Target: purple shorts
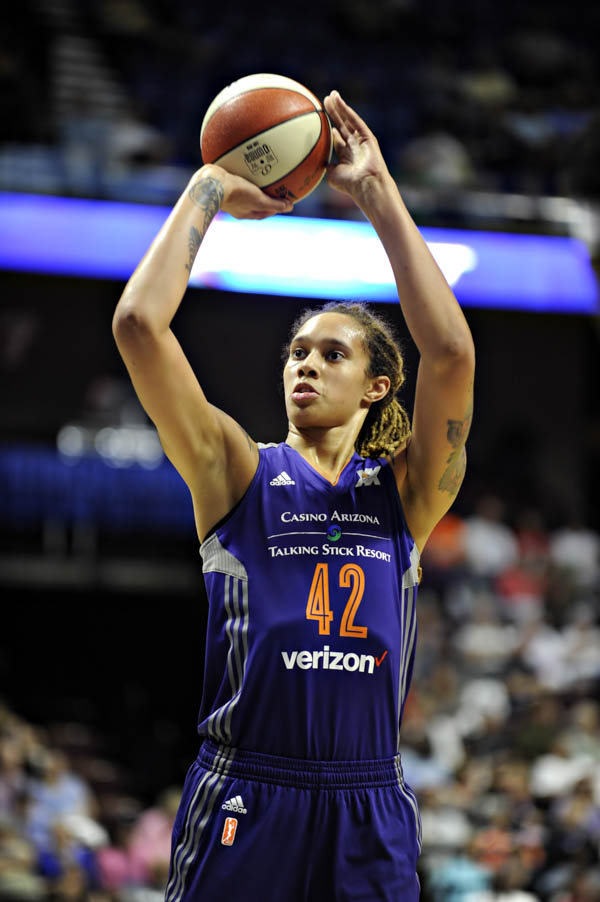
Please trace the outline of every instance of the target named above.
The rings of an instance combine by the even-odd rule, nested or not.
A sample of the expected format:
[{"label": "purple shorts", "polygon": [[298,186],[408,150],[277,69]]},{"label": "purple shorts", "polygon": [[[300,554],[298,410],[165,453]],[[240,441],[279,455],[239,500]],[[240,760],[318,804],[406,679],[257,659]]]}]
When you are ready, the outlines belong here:
[{"label": "purple shorts", "polygon": [[414,795],[404,782],[399,757],[357,762],[324,762],[280,757],[239,750],[205,741],[187,776],[173,832],[170,874],[166,892],[166,902],[333,902],[375,902],[417,902],[420,893],[416,867],[420,846],[420,819]]}]

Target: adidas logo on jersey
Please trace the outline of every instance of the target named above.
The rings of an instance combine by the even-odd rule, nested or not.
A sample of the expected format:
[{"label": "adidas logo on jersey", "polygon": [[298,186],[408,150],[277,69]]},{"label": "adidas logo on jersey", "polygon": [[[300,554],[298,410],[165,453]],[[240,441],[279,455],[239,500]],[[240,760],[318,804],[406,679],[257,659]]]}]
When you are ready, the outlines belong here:
[{"label": "adidas logo on jersey", "polygon": [[287,471],[283,471],[270,482],[270,486],[281,485],[294,485],[296,484],[286,472]]},{"label": "adidas logo on jersey", "polygon": [[246,814],[247,810],[244,806],[244,804],[241,796],[239,795],[227,801],[222,805],[222,809],[225,810],[235,812],[241,814]]}]

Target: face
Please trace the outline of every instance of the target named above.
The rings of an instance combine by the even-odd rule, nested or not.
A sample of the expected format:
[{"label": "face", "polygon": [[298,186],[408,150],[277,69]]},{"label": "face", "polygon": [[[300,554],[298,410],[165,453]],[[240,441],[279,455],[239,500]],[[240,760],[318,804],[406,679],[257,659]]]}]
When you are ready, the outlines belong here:
[{"label": "face", "polygon": [[289,356],[284,369],[284,384],[286,408],[290,421],[299,426],[338,427],[355,420],[359,428],[371,402],[384,396],[390,384],[386,377],[372,378],[367,376],[369,361],[364,345],[361,326],[349,316],[337,313],[322,313],[314,316],[304,324],[291,342]]}]

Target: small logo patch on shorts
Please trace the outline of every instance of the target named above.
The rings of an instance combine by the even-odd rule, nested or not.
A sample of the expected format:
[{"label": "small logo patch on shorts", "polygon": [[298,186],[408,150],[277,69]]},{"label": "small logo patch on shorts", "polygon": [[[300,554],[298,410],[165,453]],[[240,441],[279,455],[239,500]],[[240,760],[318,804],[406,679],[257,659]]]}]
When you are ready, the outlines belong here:
[{"label": "small logo patch on shorts", "polygon": [[229,846],[233,845],[235,838],[238,822],[238,820],[234,817],[227,817],[225,822],[221,839],[221,843],[224,845]]}]

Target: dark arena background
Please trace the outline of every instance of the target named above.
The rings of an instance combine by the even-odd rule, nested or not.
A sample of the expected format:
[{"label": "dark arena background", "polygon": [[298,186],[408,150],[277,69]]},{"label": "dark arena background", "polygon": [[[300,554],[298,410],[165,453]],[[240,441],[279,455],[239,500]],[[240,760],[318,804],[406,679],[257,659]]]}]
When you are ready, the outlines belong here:
[{"label": "dark arena background", "polygon": [[[187,768],[197,753],[196,717],[201,698],[207,605],[189,496],[135,397],[111,334],[112,313],[129,274],[152,237],[151,231],[136,258],[117,226],[128,215],[165,217],[200,161],[198,135],[205,109],[222,86],[252,72],[277,72],[307,84],[319,97],[336,87],[373,128],[410,211],[428,238],[444,247],[453,286],[473,332],[477,353],[476,396],[467,475],[457,502],[434,533],[423,555],[419,649],[402,735],[405,774],[420,800],[424,837],[420,868],[423,902],[589,902],[600,899],[600,335],[598,323],[600,7],[575,3],[459,0],[334,0],[262,9],[229,0],[212,7],[188,0],[25,0],[4,5],[0,33],[0,801],[0,900],[84,900],[138,902],[162,899],[173,813]],[[282,346],[297,312],[330,297],[326,289],[304,288],[312,268],[343,267],[327,241],[313,258],[295,259],[320,221],[335,226],[343,246],[346,224],[363,224],[361,215],[323,182],[287,219],[300,228],[287,248],[299,293],[269,278],[270,246],[265,238],[261,284],[197,275],[173,326],[210,400],[233,415],[257,441],[280,441],[287,434],[280,379]],[[418,358],[397,307],[380,293],[373,302],[403,339],[408,377],[402,398],[410,409]],[[233,272],[248,233],[242,232],[226,258]],[[370,282],[355,282],[347,296],[368,297]],[[94,231],[109,203],[114,218],[102,233]],[[458,252],[469,262],[452,270]]]}]

